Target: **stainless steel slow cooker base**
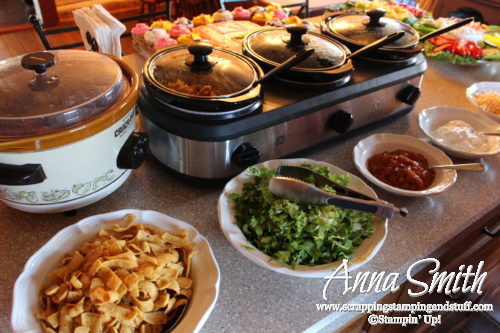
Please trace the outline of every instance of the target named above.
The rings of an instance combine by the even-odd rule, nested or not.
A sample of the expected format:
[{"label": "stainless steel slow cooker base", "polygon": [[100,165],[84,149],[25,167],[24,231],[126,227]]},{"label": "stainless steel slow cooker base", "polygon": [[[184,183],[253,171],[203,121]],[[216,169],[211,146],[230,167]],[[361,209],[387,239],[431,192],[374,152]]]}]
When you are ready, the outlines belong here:
[{"label": "stainless steel slow cooker base", "polygon": [[245,117],[220,124],[203,123],[203,121],[189,123],[169,114],[168,109],[160,109],[162,117],[154,117],[155,107],[146,96],[142,95],[139,99],[139,106],[141,117],[141,128],[150,135],[150,151],[156,159],[170,169],[191,177],[206,179],[222,179],[230,177],[240,172],[246,167],[257,162],[283,157],[336,138],[341,138],[343,134],[394,116],[400,115],[410,111],[418,98],[422,78],[426,68],[425,58],[419,55],[418,64],[403,68],[386,68],[378,72],[376,68],[368,67],[354,71],[353,79],[345,86],[326,91],[308,92],[280,87],[265,92],[263,110]]}]

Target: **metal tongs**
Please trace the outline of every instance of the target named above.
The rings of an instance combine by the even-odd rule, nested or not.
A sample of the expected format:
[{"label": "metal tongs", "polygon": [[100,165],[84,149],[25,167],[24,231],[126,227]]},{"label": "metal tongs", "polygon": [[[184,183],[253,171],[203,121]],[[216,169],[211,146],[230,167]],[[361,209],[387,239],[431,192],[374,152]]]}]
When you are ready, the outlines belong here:
[{"label": "metal tongs", "polygon": [[[368,213],[386,218],[392,218],[396,212],[405,217],[408,213],[407,208],[399,208],[392,204],[366,195],[348,188],[312,170],[305,167],[283,165],[277,168],[275,177],[272,177],[269,183],[269,190],[276,195],[298,203],[306,203],[320,205],[334,205],[340,208],[355,210]],[[337,191],[337,195],[320,189],[327,185]]]}]

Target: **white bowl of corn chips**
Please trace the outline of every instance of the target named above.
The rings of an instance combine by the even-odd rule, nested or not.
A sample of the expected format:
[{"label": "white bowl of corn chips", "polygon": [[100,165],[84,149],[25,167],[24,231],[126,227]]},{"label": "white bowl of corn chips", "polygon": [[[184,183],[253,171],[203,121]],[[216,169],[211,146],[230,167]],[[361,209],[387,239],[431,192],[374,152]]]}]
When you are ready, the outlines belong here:
[{"label": "white bowl of corn chips", "polygon": [[172,332],[198,332],[205,323],[216,303],[219,287],[219,269],[208,241],[190,225],[158,212],[129,209],[88,217],[60,231],[30,258],[15,284],[11,323],[15,332],[37,332],[54,330],[61,332],[91,332],[103,330],[135,332],[140,330],[142,325],[149,332],[159,332],[176,322]]}]

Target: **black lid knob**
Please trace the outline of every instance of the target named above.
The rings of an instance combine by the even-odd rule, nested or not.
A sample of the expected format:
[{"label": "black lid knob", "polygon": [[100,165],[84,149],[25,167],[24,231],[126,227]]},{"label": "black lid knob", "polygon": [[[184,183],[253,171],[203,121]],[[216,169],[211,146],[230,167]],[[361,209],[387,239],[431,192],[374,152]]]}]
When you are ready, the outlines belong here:
[{"label": "black lid knob", "polygon": [[211,44],[204,42],[196,41],[191,43],[188,47],[189,53],[193,55],[193,58],[186,60],[186,64],[190,66],[192,69],[199,70],[208,69],[212,67],[217,63],[208,57],[213,51],[213,47]]},{"label": "black lid knob", "polygon": [[48,52],[34,52],[24,56],[21,61],[21,65],[25,68],[31,70],[35,70],[39,74],[45,73],[47,69],[55,64],[55,58],[53,54]]},{"label": "black lid knob", "polygon": [[380,21],[380,19],[386,15],[386,11],[384,9],[378,8],[373,8],[367,12],[368,17],[369,15],[370,20],[366,25],[366,26],[371,27],[382,27],[386,25]]},{"label": "black lid knob", "polygon": [[305,39],[302,37],[308,32],[308,28],[307,25],[303,24],[295,24],[291,25],[286,25],[286,29],[290,34],[290,39],[286,41],[289,45],[290,46],[294,47],[307,45],[309,42]]}]

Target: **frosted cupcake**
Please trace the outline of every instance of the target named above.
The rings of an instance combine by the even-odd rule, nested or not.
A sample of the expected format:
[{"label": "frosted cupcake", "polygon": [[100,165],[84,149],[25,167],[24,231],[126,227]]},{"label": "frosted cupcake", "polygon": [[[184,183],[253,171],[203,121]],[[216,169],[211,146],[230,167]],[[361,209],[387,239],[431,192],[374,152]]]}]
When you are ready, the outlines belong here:
[{"label": "frosted cupcake", "polygon": [[151,28],[159,28],[163,29],[167,31],[171,29],[172,25],[173,25],[172,22],[171,22],[167,20],[158,20],[156,21],[155,21],[151,24]]},{"label": "frosted cupcake", "polygon": [[237,7],[232,10],[232,13],[234,20],[250,20],[251,16],[251,15],[250,11],[240,6]]},{"label": "frosted cupcake", "polygon": [[281,5],[277,3],[273,3],[273,4],[266,6],[265,8],[267,12],[272,12],[277,9],[282,9],[282,6]]},{"label": "frosted cupcake", "polygon": [[252,22],[256,23],[260,25],[265,25],[266,23],[267,22],[272,20],[273,16],[271,13],[263,12],[265,13],[257,13],[252,16]]},{"label": "frosted cupcake", "polygon": [[275,9],[272,11],[273,15],[273,19],[278,19],[283,20],[287,18],[288,17],[288,13],[281,9]]},{"label": "frosted cupcake", "polygon": [[154,42],[154,49],[158,49],[164,47],[175,45],[178,43],[176,40],[169,37],[161,37]]},{"label": "frosted cupcake", "polygon": [[190,32],[192,33],[182,35],[177,38],[177,42],[182,45],[188,45],[194,41],[202,39],[200,34],[194,32]]},{"label": "frosted cupcake", "polygon": [[229,21],[233,20],[233,16],[229,10],[220,9],[215,12],[212,15],[214,22],[222,22]]},{"label": "frosted cupcake", "polygon": [[186,26],[187,28],[192,29],[194,28],[194,25],[192,21],[185,17],[179,17],[172,23],[177,24],[182,24]]},{"label": "frosted cupcake", "polygon": [[302,22],[302,20],[297,16],[290,16],[286,18],[285,21],[286,24],[301,24]]},{"label": "frosted cupcake", "polygon": [[265,13],[267,12],[266,8],[265,8],[261,6],[253,6],[248,9],[250,12],[252,17],[256,14],[261,13]]},{"label": "frosted cupcake", "polygon": [[176,24],[175,26],[174,24],[170,30],[168,30],[168,34],[173,38],[176,39],[180,36],[184,34],[188,34],[191,32],[189,28],[182,24]]},{"label": "frosted cupcake", "polygon": [[193,20],[192,20],[195,27],[197,26],[209,24],[214,23],[214,19],[213,19],[212,15],[208,14],[201,14],[193,18]]},{"label": "frosted cupcake", "polygon": [[133,44],[139,47],[144,48],[142,47],[147,47],[147,43],[144,38],[144,34],[148,32],[150,28],[147,24],[143,23],[137,23],[131,30],[132,40]]}]

